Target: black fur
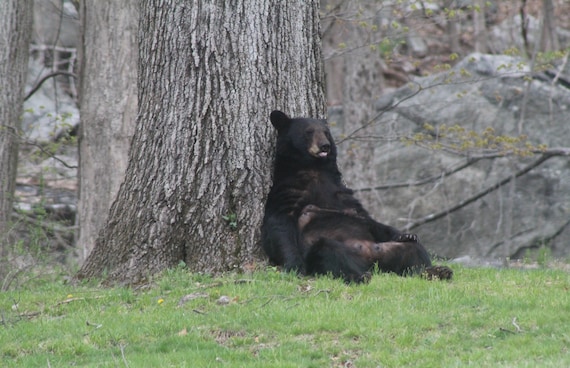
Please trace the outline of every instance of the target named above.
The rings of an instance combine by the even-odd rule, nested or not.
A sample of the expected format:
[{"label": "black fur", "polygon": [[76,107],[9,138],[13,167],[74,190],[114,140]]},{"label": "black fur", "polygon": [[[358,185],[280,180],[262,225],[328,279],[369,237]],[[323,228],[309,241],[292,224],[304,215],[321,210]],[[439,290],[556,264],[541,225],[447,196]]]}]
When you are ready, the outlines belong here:
[{"label": "black fur", "polygon": [[305,274],[328,274],[356,282],[366,281],[369,277],[368,271],[376,264],[383,271],[396,273],[401,275],[431,267],[431,262],[426,251],[413,234],[403,234],[393,227],[375,221],[342,182],[342,177],[336,162],[337,150],[325,120],[303,118],[291,119],[281,111],[272,111],[270,118],[278,133],[272,186],[266,202],[262,233],[263,247],[271,263]]}]

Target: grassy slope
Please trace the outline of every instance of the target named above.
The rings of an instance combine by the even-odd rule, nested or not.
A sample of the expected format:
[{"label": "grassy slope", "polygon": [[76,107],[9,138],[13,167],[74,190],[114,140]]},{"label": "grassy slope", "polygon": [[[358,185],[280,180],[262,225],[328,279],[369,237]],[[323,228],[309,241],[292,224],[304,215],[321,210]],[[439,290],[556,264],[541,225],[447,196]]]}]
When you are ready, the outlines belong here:
[{"label": "grassy slope", "polygon": [[[555,367],[570,366],[570,273],[555,270],[470,269],[455,267],[455,280],[451,282],[430,282],[417,278],[401,278],[390,275],[375,275],[369,285],[349,286],[328,278],[304,279],[270,270],[213,279],[206,276],[190,275],[181,269],[166,272],[148,287],[137,290],[122,288],[101,289],[90,284],[74,287],[58,282],[35,283],[0,295],[0,365],[10,367],[59,367],[63,366],[134,367],[399,367],[413,366],[432,367],[476,366]],[[193,293],[196,298],[178,306],[180,298]],[[218,304],[220,296],[229,296],[229,304]]]}]

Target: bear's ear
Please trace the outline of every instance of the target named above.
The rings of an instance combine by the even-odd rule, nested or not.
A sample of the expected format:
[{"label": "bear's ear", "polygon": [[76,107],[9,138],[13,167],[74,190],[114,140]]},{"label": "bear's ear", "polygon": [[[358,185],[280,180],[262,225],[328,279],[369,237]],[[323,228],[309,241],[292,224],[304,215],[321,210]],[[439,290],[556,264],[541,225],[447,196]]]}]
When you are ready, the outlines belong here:
[{"label": "bear's ear", "polygon": [[276,110],[270,114],[270,120],[273,126],[279,131],[281,130],[290,124],[291,119],[284,113],[280,111]]}]

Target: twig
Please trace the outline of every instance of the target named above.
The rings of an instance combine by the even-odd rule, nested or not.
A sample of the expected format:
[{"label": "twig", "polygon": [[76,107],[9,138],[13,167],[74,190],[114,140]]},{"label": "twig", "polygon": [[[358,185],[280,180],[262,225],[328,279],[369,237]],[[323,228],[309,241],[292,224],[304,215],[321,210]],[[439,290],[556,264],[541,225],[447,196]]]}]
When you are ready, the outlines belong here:
[{"label": "twig", "polygon": [[553,79],[552,80],[551,85],[553,86],[557,83],[560,78],[561,75],[565,68],[567,63],[570,55],[570,51],[567,51],[564,56],[562,60],[562,63],[558,69],[558,70]]},{"label": "twig", "polygon": [[[547,234],[543,237],[535,237],[531,243],[527,245],[522,246],[522,245],[517,248],[514,253],[509,255],[508,258],[513,259],[517,258],[517,254],[519,254],[528,250],[540,248],[543,244],[547,244],[561,234],[570,224],[570,219],[562,224],[551,233]],[[497,248],[505,243],[505,239],[497,243],[493,244],[486,253],[486,257],[490,257],[491,255]],[[519,236],[531,232],[536,228],[531,228],[518,232],[509,238],[508,240],[512,240]]]},{"label": "twig", "polygon": [[[554,76],[551,83],[551,87],[554,87],[556,84],[560,79],[561,75],[565,69],[568,62],[568,59],[570,55],[570,51],[567,51],[564,56],[562,60],[562,64],[559,66],[558,70]],[[549,105],[550,121],[552,121],[553,111],[553,97],[555,89],[556,88],[550,88],[550,95],[548,101]],[[564,79],[562,79],[562,85],[564,85]],[[568,87],[567,84],[566,87]]]},{"label": "twig", "polygon": [[9,127],[6,127],[2,126],[2,128],[7,128],[9,129],[9,133],[21,140],[21,144],[26,144],[37,148],[49,157],[50,157],[59,162],[66,167],[72,169],[76,169],[79,167],[75,165],[70,165],[56,156],[55,153],[51,152],[47,150],[40,144],[30,140],[21,138],[20,134],[16,134],[14,129]]},{"label": "twig", "polygon": [[268,304],[274,300],[274,296],[271,296],[268,300],[258,307],[258,309],[260,309],[264,307]]},{"label": "twig", "polygon": [[2,286],[0,289],[0,291],[4,292],[8,290],[13,281],[17,278],[17,276],[25,271],[32,266],[30,265],[26,266],[24,266],[15,270],[10,270],[5,277],[3,281]]},{"label": "twig", "polygon": [[100,324],[92,323],[88,321],[86,321],[86,325],[88,326],[95,327],[95,329],[101,328],[104,325]]},{"label": "twig", "polygon": [[70,165],[61,159],[57,157],[54,153],[47,150],[40,144],[37,143],[29,140],[23,140],[23,143],[26,144],[33,146],[37,148],[43,153],[50,157],[59,162],[67,168],[72,169],[76,169],[79,167],[76,165]]},{"label": "twig", "polygon": [[68,227],[57,225],[59,224],[44,221],[40,221],[33,218],[29,216],[21,214],[17,212],[13,212],[11,216],[20,221],[26,222],[30,224],[35,226],[40,227],[45,231],[49,233],[57,233],[55,232],[67,233],[72,232],[78,228],[75,226],[66,226]]},{"label": "twig", "polygon": [[74,301],[83,300],[85,300],[86,299],[82,297],[80,298],[75,298],[71,297],[73,298],[68,298],[55,304],[55,306],[58,306],[64,304],[68,304]]},{"label": "twig", "polygon": [[516,322],[517,318],[515,316],[512,321],[513,326],[515,327],[517,332],[519,333],[523,332],[522,331],[520,327]]},{"label": "twig", "polygon": [[329,289],[321,289],[317,291],[314,295],[316,296],[320,294],[321,293],[329,294],[332,291]]},{"label": "twig", "polygon": [[488,194],[498,189],[512,180],[521,176],[527,173],[549,159],[556,156],[549,153],[545,153],[538,159],[513,175],[510,176],[481,191],[451,207],[438,212],[410,222],[410,223],[403,228],[407,231],[424,224],[446,216],[470,204]]},{"label": "twig", "polygon": [[[423,86],[416,82],[412,82],[408,83],[417,86],[417,89],[408,95],[403,97],[391,105],[384,108],[361,126],[357,128],[340,140],[336,141],[337,146],[348,140],[362,137],[355,137],[356,133],[367,128],[371,125],[385,113],[395,109],[402,103],[414,97],[420,93],[430,89],[442,86],[457,86],[472,83],[485,81],[494,79],[498,77],[503,77],[511,75],[519,75],[523,72],[517,71],[512,72],[507,72],[487,77],[482,77],[465,80],[452,81],[448,79],[454,76],[451,74],[447,74],[447,77],[441,82],[436,82],[428,86]],[[423,118],[420,120],[406,117],[417,124],[423,123]],[[398,113],[403,115],[407,112],[404,110],[398,110]],[[413,114],[417,117],[421,116],[418,114]]]},{"label": "twig", "polygon": [[50,73],[46,75],[38,81],[34,87],[25,95],[24,100],[25,101],[27,101],[41,86],[44,82],[50,78],[60,75],[63,75],[75,78],[77,78],[77,76],[75,73],[63,71],[56,71]]},{"label": "twig", "polygon": [[406,96],[395,103],[382,110],[371,118],[366,123],[352,131],[352,132],[342,139],[337,142],[337,145],[339,145],[346,141],[350,139],[357,133],[362,130],[367,128],[371,125],[386,112],[390,111],[390,110],[394,109],[403,102],[407,100],[412,98],[424,90],[422,86],[416,83],[418,89],[409,95]]},{"label": "twig", "polygon": [[411,182],[406,182],[386,184],[373,187],[362,188],[353,190],[356,192],[366,192],[376,190],[383,190],[396,188],[420,186],[446,177],[458,172],[480,160],[480,157],[475,159],[469,159],[464,163],[454,168],[450,168],[437,175],[423,179]]},{"label": "twig", "polygon": [[513,334],[514,334],[514,332],[508,329],[502,327],[498,329],[503,332],[507,332]]},{"label": "twig", "polygon": [[121,353],[123,361],[126,367],[129,367],[128,363],[125,356],[124,349],[126,346],[127,345],[120,344]]},{"label": "twig", "polygon": [[36,312],[23,313],[18,316],[20,317],[24,317],[30,319],[37,316],[41,314],[41,312],[38,311]]},{"label": "twig", "polygon": [[[466,152],[460,151],[443,146],[439,149],[450,154],[463,156],[467,157],[467,161],[455,168],[450,168],[437,175],[423,179],[411,182],[405,182],[386,184],[370,187],[354,189],[354,192],[366,192],[376,190],[382,190],[406,187],[420,186],[446,177],[458,172],[482,159],[492,159],[500,157],[504,157],[515,154],[513,152],[509,152],[493,150],[481,153],[473,152]],[[555,156],[570,156],[570,148],[552,148],[543,150],[535,149],[527,151],[534,154],[551,154]],[[417,146],[426,149],[430,149],[432,148],[420,142],[415,142]],[[357,139],[360,137],[353,137],[350,139]],[[392,109],[395,105],[388,108]],[[566,57],[570,54],[567,52]],[[373,120],[379,116],[377,116],[371,120]],[[348,136],[345,140],[350,138]]]}]

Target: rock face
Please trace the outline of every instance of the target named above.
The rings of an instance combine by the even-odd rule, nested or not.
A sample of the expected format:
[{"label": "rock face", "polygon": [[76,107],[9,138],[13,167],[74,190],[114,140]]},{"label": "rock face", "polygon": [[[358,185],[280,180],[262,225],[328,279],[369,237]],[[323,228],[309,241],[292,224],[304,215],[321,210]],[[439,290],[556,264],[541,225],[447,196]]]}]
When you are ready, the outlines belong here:
[{"label": "rock face", "polygon": [[[474,54],[467,57],[450,70],[429,77],[419,78],[410,84],[382,97],[377,104],[378,118],[369,130],[357,135],[369,138],[376,136],[394,138],[402,134],[411,135],[421,131],[426,122],[436,127],[457,125],[476,132],[492,127],[497,135],[518,136],[525,133],[533,144],[545,144],[549,147],[569,147],[570,127],[570,91],[566,83],[555,82],[545,74],[536,74],[529,80],[529,67],[519,60],[510,57]],[[567,257],[570,253],[570,157],[563,156],[550,158],[536,168],[466,206],[438,220],[413,228],[427,248],[441,256],[452,258],[468,255],[479,258],[518,258],[526,256],[528,251],[543,246],[550,248],[553,257]],[[404,228],[418,219],[447,209],[525,168],[542,155],[524,158],[513,156],[481,160],[446,178],[439,178],[424,185],[358,192],[360,196],[379,220]],[[411,182],[439,175],[445,170],[466,161],[465,157],[403,144],[396,139],[380,140],[372,157],[364,158],[374,163],[377,179],[371,186],[401,182]],[[354,189],[360,187],[351,179],[358,175],[345,171],[343,176]],[[336,111],[332,116],[332,123],[342,128],[342,116]]]}]

